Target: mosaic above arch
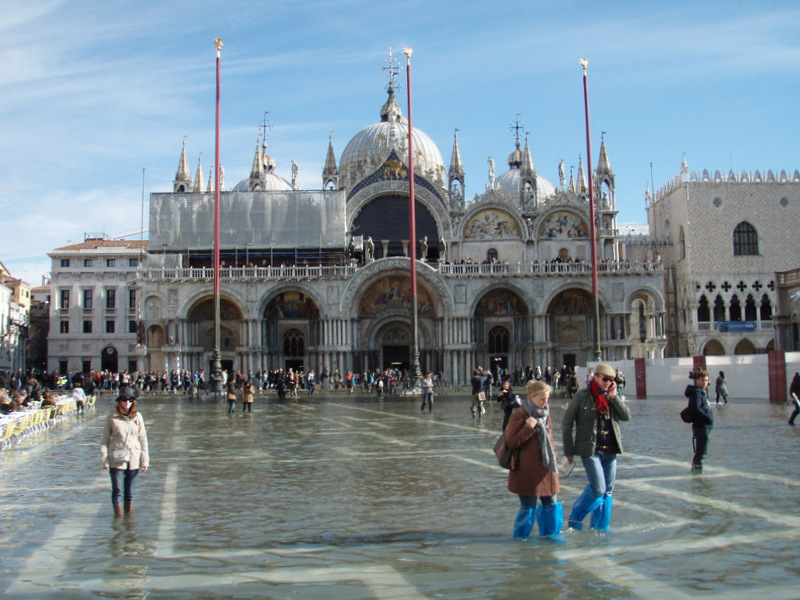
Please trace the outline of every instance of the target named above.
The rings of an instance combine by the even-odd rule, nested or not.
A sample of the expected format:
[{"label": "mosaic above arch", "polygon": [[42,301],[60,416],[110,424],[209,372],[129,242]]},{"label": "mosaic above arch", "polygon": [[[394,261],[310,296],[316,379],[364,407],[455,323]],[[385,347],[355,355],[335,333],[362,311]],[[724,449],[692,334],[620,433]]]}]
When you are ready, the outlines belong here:
[{"label": "mosaic above arch", "polygon": [[514,218],[506,212],[498,209],[486,209],[474,215],[465,225],[463,239],[497,239],[520,238],[521,234],[518,224]]},{"label": "mosaic above arch", "polygon": [[564,238],[574,239],[575,238],[586,238],[590,235],[588,226],[580,216],[572,212],[566,211],[559,211],[550,215],[541,222],[539,229],[539,237],[555,239]]},{"label": "mosaic above arch", "polygon": [[318,307],[313,300],[301,292],[293,291],[287,291],[279,294],[269,302],[265,310],[265,316],[269,319],[319,319],[320,315]]},{"label": "mosaic above arch", "polygon": [[[412,298],[410,286],[410,277],[406,275],[387,275],[371,283],[361,297],[358,313],[360,317],[370,317],[378,315],[384,311],[401,308],[410,309]],[[418,313],[423,316],[434,314],[435,310],[431,295],[424,287],[418,285],[417,294],[417,301]]]},{"label": "mosaic above arch", "polygon": [[523,316],[528,314],[527,305],[517,294],[511,291],[503,289],[490,291],[481,298],[475,309],[474,315],[478,317],[482,317],[505,316],[509,315],[516,316]]}]

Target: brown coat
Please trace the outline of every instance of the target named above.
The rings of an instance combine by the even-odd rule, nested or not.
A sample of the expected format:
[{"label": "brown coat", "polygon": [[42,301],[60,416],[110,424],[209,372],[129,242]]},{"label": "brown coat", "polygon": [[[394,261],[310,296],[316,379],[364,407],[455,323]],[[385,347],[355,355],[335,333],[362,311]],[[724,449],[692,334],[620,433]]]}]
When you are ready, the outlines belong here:
[{"label": "brown coat", "polygon": [[[508,490],[514,493],[528,496],[547,497],[556,495],[559,491],[559,479],[558,475],[543,465],[539,441],[534,425],[528,421],[530,415],[522,408],[512,414],[506,430],[506,440],[510,449],[520,448],[519,468],[514,471],[509,471],[508,484]],[[552,442],[552,420],[548,415],[548,425],[551,429],[551,444]]]}]

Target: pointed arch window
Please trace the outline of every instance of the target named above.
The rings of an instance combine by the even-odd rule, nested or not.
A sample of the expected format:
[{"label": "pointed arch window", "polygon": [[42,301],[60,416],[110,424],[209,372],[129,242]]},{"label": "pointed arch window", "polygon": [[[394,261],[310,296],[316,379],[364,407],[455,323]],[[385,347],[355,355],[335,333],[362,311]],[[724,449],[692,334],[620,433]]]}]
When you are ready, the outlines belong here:
[{"label": "pointed arch window", "polygon": [[757,308],[755,300],[752,295],[748,295],[745,301],[745,321],[757,321]]},{"label": "pointed arch window", "polygon": [[742,321],[742,310],[741,303],[738,296],[734,295],[731,299],[730,306],[730,321]]},{"label": "pointed arch window", "polygon": [[754,227],[749,222],[743,221],[736,226],[733,233],[733,250],[734,256],[753,256],[759,254],[758,243],[758,235]]},{"label": "pointed arch window", "polygon": [[722,297],[718,295],[715,300],[714,307],[714,321],[717,322],[726,321],[726,310],[725,303]]},{"label": "pointed arch window", "polygon": [[769,297],[765,293],[761,300],[760,311],[760,315],[761,321],[767,321],[771,320],[772,312],[771,302]]},{"label": "pointed arch window", "polygon": [[710,315],[710,309],[708,300],[704,294],[700,299],[697,311],[697,322],[707,322],[711,320]]},{"label": "pointed arch window", "polygon": [[686,259],[686,241],[685,230],[681,225],[679,232],[679,245],[680,259]]},{"label": "pointed arch window", "polygon": [[284,351],[284,355],[287,357],[303,357],[305,354],[305,337],[302,332],[297,329],[290,329],[285,332],[283,341]]}]

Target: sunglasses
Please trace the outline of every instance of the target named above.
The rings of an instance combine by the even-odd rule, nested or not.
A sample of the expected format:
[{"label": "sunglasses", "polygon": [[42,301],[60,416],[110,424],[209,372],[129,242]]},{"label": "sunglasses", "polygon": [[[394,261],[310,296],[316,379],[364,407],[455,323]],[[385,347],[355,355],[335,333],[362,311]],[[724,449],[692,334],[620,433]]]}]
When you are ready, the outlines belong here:
[{"label": "sunglasses", "polygon": [[615,378],[614,377],[604,376],[600,376],[601,380],[605,382],[611,382],[615,380]]},{"label": "sunglasses", "polygon": [[122,398],[118,399],[119,402],[128,403],[132,403],[133,401],[133,399],[129,398]]}]

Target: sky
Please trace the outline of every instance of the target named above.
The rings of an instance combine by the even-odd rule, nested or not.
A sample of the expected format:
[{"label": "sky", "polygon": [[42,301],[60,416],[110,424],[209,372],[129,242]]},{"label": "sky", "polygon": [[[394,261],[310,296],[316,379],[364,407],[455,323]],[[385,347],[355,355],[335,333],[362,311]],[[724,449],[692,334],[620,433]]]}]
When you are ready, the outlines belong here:
[{"label": "sky", "polygon": [[[95,233],[139,239],[143,210],[150,193],[171,192],[184,139],[192,177],[200,159],[207,180],[214,157],[216,62],[215,38],[221,38],[221,158],[228,188],[248,176],[265,113],[270,124],[268,142],[278,175],[291,180],[291,160],[299,164],[299,187],[318,190],[330,136],[338,161],[349,139],[378,120],[388,84],[384,67],[391,51],[404,68],[403,47],[412,47],[413,125],[435,141],[448,167],[455,130],[466,172],[466,198],[483,192],[488,181],[488,157],[494,157],[497,177],[507,170],[506,158],[514,149],[514,124],[519,114],[538,174],[558,186],[558,162],[577,169],[579,156],[586,160],[582,57],[587,57],[593,167],[604,136],[616,181],[618,223],[646,223],[644,195],[651,184],[657,189],[677,174],[684,156],[691,170],[763,172],[800,169],[800,110],[800,5],[796,1],[674,0],[669,2],[608,0],[519,0],[513,3],[478,0],[258,0],[141,0],[137,2],[82,0],[0,0],[0,167],[3,226],[0,260],[13,275],[38,286],[51,267],[46,253]],[[397,99],[407,117],[405,70],[398,77]]]}]

